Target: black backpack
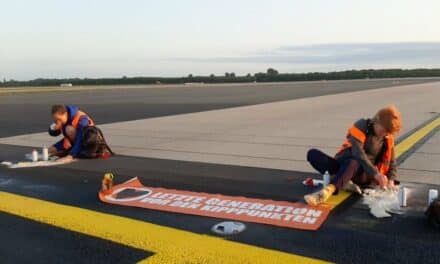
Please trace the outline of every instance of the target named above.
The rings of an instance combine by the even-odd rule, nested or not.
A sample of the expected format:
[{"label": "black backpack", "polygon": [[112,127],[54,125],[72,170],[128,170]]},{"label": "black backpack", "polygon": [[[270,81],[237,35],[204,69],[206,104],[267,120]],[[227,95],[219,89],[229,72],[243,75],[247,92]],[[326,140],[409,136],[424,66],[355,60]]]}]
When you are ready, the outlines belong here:
[{"label": "black backpack", "polygon": [[426,217],[427,215],[428,222],[430,225],[438,229],[440,229],[440,199],[437,199],[432,202],[425,213]]},{"label": "black backpack", "polygon": [[95,126],[90,126],[83,129],[82,134],[83,132],[82,145],[82,149],[79,155],[80,158],[96,158],[103,157],[106,155],[110,156],[115,154],[114,153],[107,144],[103,134],[101,130]]}]

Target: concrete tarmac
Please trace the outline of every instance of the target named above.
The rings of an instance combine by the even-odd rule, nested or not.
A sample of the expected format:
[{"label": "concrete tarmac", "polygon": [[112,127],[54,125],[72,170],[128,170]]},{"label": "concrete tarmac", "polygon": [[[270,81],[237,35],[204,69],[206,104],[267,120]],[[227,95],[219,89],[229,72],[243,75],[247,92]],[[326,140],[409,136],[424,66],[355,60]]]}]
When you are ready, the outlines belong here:
[{"label": "concrete tarmac", "polygon": [[430,184],[435,184],[440,185],[440,132],[439,134],[440,129],[437,129],[429,139],[425,142],[415,151],[411,155],[402,165],[400,169],[401,173],[401,179],[407,182],[425,183]]},{"label": "concrete tarmac", "polygon": [[[403,116],[403,134],[413,129],[440,111],[438,103],[430,98],[440,98],[439,81],[421,84],[391,87],[386,89],[367,90],[291,100],[188,114],[113,123],[100,126],[115,152],[124,155],[143,157],[191,161],[288,170],[313,171],[304,158],[309,148],[318,148],[332,155],[336,152],[342,143],[348,127],[360,118],[371,118],[377,110],[390,104],[396,104]],[[0,143],[7,144],[38,147],[49,145],[56,140],[44,133],[30,134],[0,139]]]},{"label": "concrete tarmac", "polygon": [[137,86],[133,89],[128,86],[122,86],[83,90],[77,91],[55,92],[8,94],[0,95],[0,122],[3,126],[0,130],[0,137],[12,136],[22,134],[45,131],[50,120],[50,104],[75,104],[90,112],[98,124],[188,113],[210,110],[303,98],[332,94],[396,86],[401,85],[422,83],[439,81],[439,78],[406,78],[404,79],[380,79],[306,82],[240,84],[197,85],[181,85],[153,86]]}]

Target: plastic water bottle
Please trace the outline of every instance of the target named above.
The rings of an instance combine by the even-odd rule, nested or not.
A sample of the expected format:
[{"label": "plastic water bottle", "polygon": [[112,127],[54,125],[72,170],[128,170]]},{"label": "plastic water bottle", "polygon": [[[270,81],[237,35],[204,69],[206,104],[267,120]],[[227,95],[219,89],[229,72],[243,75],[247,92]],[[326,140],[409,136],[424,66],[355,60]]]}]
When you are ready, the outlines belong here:
[{"label": "plastic water bottle", "polygon": [[430,189],[429,192],[428,203],[428,207],[434,200],[438,199],[438,190],[434,189]]},{"label": "plastic water bottle", "polygon": [[48,148],[45,146],[43,146],[42,151],[42,158],[44,161],[48,161],[49,157]]},{"label": "plastic water bottle", "polygon": [[330,183],[330,175],[328,171],[325,171],[325,172],[323,176],[323,184],[324,188],[326,186]]},{"label": "plastic water bottle", "polygon": [[38,160],[38,152],[35,148],[32,152],[32,160],[33,162],[37,162]]}]

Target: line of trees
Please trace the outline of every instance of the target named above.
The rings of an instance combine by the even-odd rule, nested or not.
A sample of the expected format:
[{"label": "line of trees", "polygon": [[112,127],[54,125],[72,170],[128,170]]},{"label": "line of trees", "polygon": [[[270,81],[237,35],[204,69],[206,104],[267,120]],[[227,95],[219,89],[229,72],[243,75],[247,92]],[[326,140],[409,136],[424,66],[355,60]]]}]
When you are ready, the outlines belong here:
[{"label": "line of trees", "polygon": [[227,72],[221,76],[217,76],[213,74],[206,76],[194,76],[191,74],[185,77],[128,77],[124,76],[120,78],[76,78],[54,79],[43,79],[43,78],[26,81],[6,80],[0,81],[0,87],[33,86],[58,86],[64,83],[70,83],[73,85],[107,85],[130,84],[173,84],[196,83],[233,83],[256,82],[278,82],[301,81],[334,80],[380,78],[426,77],[440,77],[440,69],[375,69],[326,72],[292,73],[279,73],[276,69],[270,68],[265,72],[256,73],[252,75],[249,73],[242,76],[238,76],[232,72]]}]

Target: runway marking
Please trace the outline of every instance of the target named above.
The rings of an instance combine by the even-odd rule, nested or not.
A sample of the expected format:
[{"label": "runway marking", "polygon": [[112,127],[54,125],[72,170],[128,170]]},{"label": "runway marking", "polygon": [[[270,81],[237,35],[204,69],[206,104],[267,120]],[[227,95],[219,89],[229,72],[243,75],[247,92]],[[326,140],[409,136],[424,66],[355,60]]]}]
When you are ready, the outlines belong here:
[{"label": "runway marking", "polygon": [[155,253],[156,254],[140,262],[149,264],[159,263],[253,263],[329,263],[324,261],[244,244],[206,235],[202,235],[190,232],[162,226],[128,218],[55,203],[19,195],[4,192],[0,192],[0,211],[87,235],[111,241],[135,248]]},{"label": "runway marking", "polygon": [[395,151],[396,157],[400,156],[407,152],[410,148],[416,144],[422,139],[435,129],[440,126],[440,117],[437,117],[437,118],[427,124],[418,130],[416,131],[406,138],[396,146]]},{"label": "runway marking", "polygon": [[[0,191],[0,211],[87,235],[115,242],[120,244],[154,253],[156,254],[140,262],[143,263],[182,263],[182,261],[189,263],[301,263],[327,263],[325,261],[268,249],[226,240],[211,236],[198,234],[119,216],[102,213],[77,207],[69,206]],[[398,158],[433,130],[440,126],[440,117],[416,131],[396,146],[396,158]],[[328,203],[334,208],[349,197],[350,193],[343,192],[332,197]]]},{"label": "runway marking", "polygon": [[[395,147],[395,158],[397,159],[404,154],[433,130],[440,126],[440,117],[438,117],[427,124],[411,134],[398,144]],[[334,208],[343,202],[352,195],[350,194],[352,193],[343,191],[338,194],[331,197],[326,203],[327,204]]]}]

